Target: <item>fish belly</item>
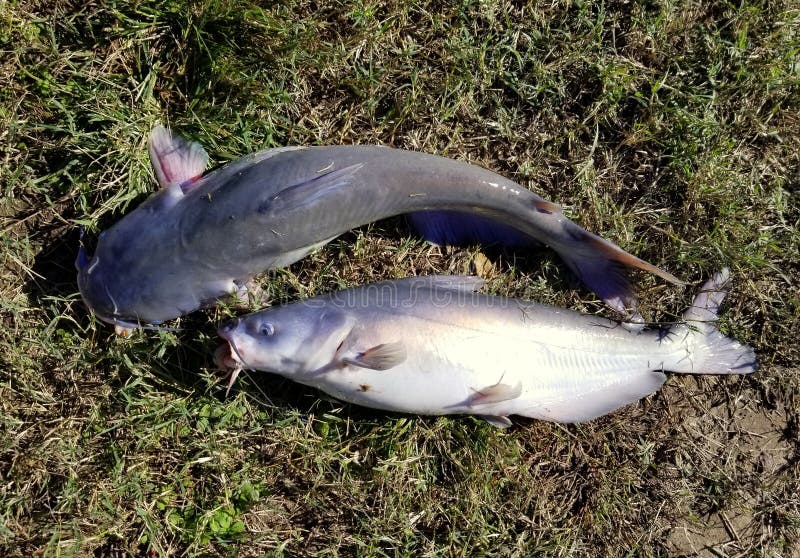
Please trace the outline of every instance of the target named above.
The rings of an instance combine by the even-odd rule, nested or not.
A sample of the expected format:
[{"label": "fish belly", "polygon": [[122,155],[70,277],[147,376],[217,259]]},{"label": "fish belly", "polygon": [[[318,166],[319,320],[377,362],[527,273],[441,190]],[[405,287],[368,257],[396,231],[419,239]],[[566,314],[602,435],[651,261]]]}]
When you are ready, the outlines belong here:
[{"label": "fish belly", "polygon": [[648,336],[616,332],[608,338],[590,328],[556,326],[509,328],[508,324],[481,323],[481,328],[469,323],[466,327],[448,327],[434,321],[424,320],[420,324],[401,320],[390,328],[370,327],[358,350],[404,338],[408,358],[401,364],[388,370],[379,371],[350,366],[325,375],[316,385],[331,395],[356,404],[387,410],[420,414],[470,414],[496,416],[519,415],[562,422],[579,422],[600,416],[652,393],[662,385],[666,376],[660,371],[664,356],[647,353],[658,347]]}]

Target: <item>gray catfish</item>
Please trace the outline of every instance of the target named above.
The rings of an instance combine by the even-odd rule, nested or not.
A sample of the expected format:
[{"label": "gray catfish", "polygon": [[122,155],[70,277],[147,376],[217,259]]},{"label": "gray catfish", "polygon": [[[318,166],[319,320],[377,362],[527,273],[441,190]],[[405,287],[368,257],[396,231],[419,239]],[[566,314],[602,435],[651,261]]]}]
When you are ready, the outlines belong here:
[{"label": "gray catfish", "polygon": [[155,127],[149,141],[151,161],[162,189],[100,236],[94,256],[90,260],[82,247],[77,262],[79,288],[85,303],[102,319],[124,329],[160,323],[193,311],[237,291],[256,274],[293,263],[348,230],[387,217],[415,212],[415,223],[428,237],[487,238],[527,237],[553,247],[581,279],[613,308],[622,311],[636,305],[623,266],[642,268],[678,285],[680,280],[566,219],[558,206],[543,199],[515,183],[481,167],[429,154],[375,146],[289,147],[271,149],[249,155],[203,176],[208,158],[202,147],[173,135],[164,127]]},{"label": "gray catfish", "polygon": [[708,281],[684,316],[685,322],[665,330],[633,332],[610,320],[555,307],[472,292],[482,284],[479,278],[439,276],[410,278],[364,286],[250,314],[223,325],[218,334],[226,340],[214,357],[219,367],[233,369],[230,386],[241,368],[270,371],[319,389],[342,400],[372,408],[426,415],[477,414],[497,426],[508,427],[510,414],[568,423],[591,420],[655,392],[667,380],[663,370],[691,374],[746,374],[757,370],[753,349],[721,334],[711,321],[716,319],[729,275],[725,269]]}]

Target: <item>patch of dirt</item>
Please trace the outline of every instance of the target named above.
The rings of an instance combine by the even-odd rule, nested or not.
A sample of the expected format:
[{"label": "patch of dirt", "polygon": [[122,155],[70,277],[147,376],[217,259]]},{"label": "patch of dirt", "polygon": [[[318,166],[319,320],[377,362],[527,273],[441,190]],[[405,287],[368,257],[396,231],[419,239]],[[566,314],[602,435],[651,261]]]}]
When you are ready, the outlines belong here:
[{"label": "patch of dirt", "polygon": [[[769,409],[751,403],[750,390],[739,384],[722,384],[709,401],[692,400],[691,389],[683,403],[688,415],[679,429],[698,447],[694,449],[698,458],[690,469],[689,483],[711,480],[707,489],[708,501],[698,500],[683,503],[687,509],[680,515],[683,519],[674,526],[667,537],[666,546],[670,556],[715,556],[749,556],[758,551],[757,541],[769,538],[770,522],[759,510],[773,487],[781,485],[790,471],[795,449],[789,437],[789,416],[784,408]],[[688,388],[690,384],[701,384],[708,379],[685,378],[683,387]],[[787,556],[800,557],[799,547]]]}]

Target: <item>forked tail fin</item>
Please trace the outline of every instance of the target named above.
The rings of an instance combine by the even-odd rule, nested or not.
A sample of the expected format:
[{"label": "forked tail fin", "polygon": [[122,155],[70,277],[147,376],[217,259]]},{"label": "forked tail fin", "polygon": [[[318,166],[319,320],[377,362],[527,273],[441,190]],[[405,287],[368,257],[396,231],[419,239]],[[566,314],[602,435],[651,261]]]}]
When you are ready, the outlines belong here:
[{"label": "forked tail fin", "polygon": [[683,315],[687,323],[674,326],[662,336],[663,343],[669,343],[671,355],[662,362],[655,355],[659,351],[654,351],[654,359],[650,364],[658,366],[651,370],[642,370],[628,376],[617,376],[613,382],[585,382],[568,397],[542,405],[532,407],[518,414],[539,419],[570,423],[588,421],[656,392],[667,378],[661,369],[680,373],[703,374],[746,374],[754,372],[758,367],[753,349],[723,335],[714,325],[720,305],[725,296],[729,273],[726,268],[712,277],[703,287],[691,306]]},{"label": "forked tail fin", "polygon": [[715,326],[713,322],[717,320],[719,307],[727,292],[727,287],[730,277],[729,269],[724,268],[704,284],[692,305],[682,316],[687,323],[674,326],[668,333],[677,337],[686,345],[686,355],[666,368],[675,372],[697,374],[747,374],[757,371],[757,364],[754,350],[750,347],[723,335]]}]

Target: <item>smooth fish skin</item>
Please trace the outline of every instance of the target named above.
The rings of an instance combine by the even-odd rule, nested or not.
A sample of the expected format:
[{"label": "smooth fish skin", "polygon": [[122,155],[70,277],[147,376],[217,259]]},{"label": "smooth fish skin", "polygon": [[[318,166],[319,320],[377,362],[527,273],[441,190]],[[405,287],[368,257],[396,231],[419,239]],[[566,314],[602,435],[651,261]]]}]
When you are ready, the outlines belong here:
[{"label": "smooth fish skin", "polygon": [[184,315],[241,289],[245,282],[262,271],[291,264],[344,232],[373,221],[402,214],[414,214],[413,223],[429,237],[450,238],[504,237],[515,232],[553,247],[588,286],[619,312],[635,307],[635,298],[623,271],[624,266],[639,267],[680,285],[680,280],[576,225],[561,213],[560,208],[511,181],[477,166],[429,154],[375,146],[287,147],[267,150],[242,158],[203,176],[208,157],[200,146],[172,135],[165,127],[154,128],[149,143],[152,164],[162,189],[100,236],[94,256],[89,259],[82,248],[78,261],[78,285],[84,301],[101,319],[125,327],[155,324]]},{"label": "smooth fish skin", "polygon": [[725,269],[708,281],[684,316],[686,322],[661,331],[632,332],[607,319],[550,306],[474,293],[483,282],[473,277],[430,276],[377,283],[247,315],[222,326],[218,333],[227,342],[218,349],[214,359],[220,367],[233,369],[232,383],[239,369],[265,370],[313,386],[339,399],[372,408],[424,415],[461,414],[479,415],[498,427],[510,426],[510,414],[566,423],[588,421],[656,392],[666,379],[664,371],[692,374],[747,374],[757,370],[753,349],[721,334],[712,324],[724,295],[729,273]]}]

